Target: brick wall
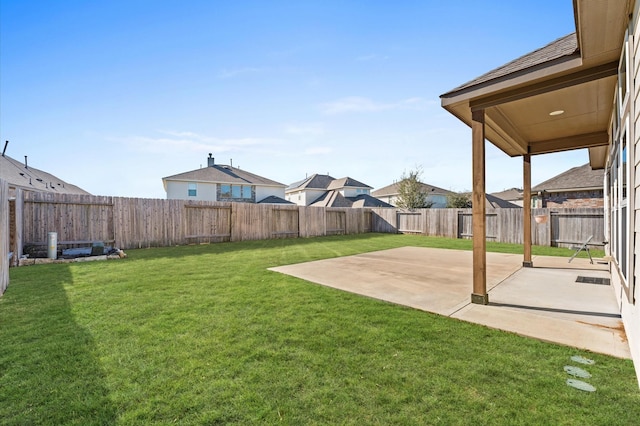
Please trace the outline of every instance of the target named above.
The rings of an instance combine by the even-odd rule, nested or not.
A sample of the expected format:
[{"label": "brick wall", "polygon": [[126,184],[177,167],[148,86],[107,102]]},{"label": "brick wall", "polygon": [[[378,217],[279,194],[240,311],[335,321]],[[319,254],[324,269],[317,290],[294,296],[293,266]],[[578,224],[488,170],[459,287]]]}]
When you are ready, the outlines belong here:
[{"label": "brick wall", "polygon": [[543,207],[548,208],[604,208],[603,190],[596,190],[594,191],[564,192],[558,193],[548,193],[544,194],[543,203]]}]

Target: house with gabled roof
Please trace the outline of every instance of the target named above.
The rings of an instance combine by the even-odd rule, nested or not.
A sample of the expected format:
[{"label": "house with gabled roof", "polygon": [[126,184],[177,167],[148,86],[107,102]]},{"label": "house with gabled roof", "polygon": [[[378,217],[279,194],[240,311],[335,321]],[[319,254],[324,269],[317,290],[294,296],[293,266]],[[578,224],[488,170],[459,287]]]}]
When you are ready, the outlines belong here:
[{"label": "house with gabled roof", "polygon": [[28,164],[26,155],[24,162],[18,161],[3,153],[0,157],[0,179],[8,182],[11,190],[19,189],[27,191],[58,193],[84,195],[91,195],[87,191],[75,185],[69,183],[52,174],[33,167]]},{"label": "house with gabled roof", "polygon": [[272,180],[229,165],[216,164],[213,156],[209,154],[206,167],[162,178],[164,188],[167,194],[167,199],[238,202],[249,203],[268,203],[291,204],[284,199],[285,185]]},{"label": "house with gabled roof", "polygon": [[313,174],[313,175],[302,180],[290,184],[285,190],[285,199],[288,201],[299,205],[306,206],[317,200],[327,192],[328,186],[336,179],[329,175]]},{"label": "house with gabled roof", "polygon": [[588,163],[582,166],[572,168],[533,187],[532,188],[532,207],[537,208],[600,208],[604,207],[604,190],[603,186],[604,178],[604,169],[593,169]]},{"label": "house with gabled roof", "polygon": [[516,205],[522,208],[523,202],[523,193],[522,189],[518,188],[509,188],[511,189],[506,189],[502,191],[496,192],[491,193],[492,196],[508,202]]},{"label": "house with gabled roof", "polygon": [[392,206],[370,195],[372,187],[349,177],[336,179],[328,175],[315,174],[306,179],[293,183],[286,188],[286,200],[304,206],[337,207],[392,207]]},{"label": "house with gabled roof", "polygon": [[[431,208],[447,208],[448,197],[455,194],[454,192],[421,182],[420,184],[421,192],[425,194],[427,203],[431,204]],[[377,198],[384,201],[393,206],[396,206],[399,195],[399,182],[394,182],[394,183],[378,189],[372,192],[372,195]]]},{"label": "house with gabled roof", "polygon": [[[492,194],[485,194],[484,200],[487,208],[495,209],[502,208],[521,208],[522,206],[516,204],[498,197]],[[472,200],[472,193],[464,192],[459,194],[464,196],[471,202]]]}]

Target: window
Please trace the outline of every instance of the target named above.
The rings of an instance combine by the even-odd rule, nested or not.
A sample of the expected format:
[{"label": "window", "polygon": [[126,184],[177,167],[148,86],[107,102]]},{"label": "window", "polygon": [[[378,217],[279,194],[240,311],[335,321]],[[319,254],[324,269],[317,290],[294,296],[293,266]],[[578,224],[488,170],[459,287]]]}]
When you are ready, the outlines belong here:
[{"label": "window", "polygon": [[249,199],[253,198],[252,197],[252,193],[251,186],[249,185],[245,185],[243,186],[242,187],[242,198]]},{"label": "window", "polygon": [[253,199],[253,193],[251,185],[240,185],[220,184],[220,199],[245,199],[249,200]]},{"label": "window", "polygon": [[629,240],[628,229],[629,217],[627,193],[629,174],[627,156],[627,145],[629,121],[628,115],[621,122],[620,136],[614,140],[610,156],[610,161],[607,172],[607,178],[610,210],[611,214],[610,223],[610,246],[611,254],[615,260],[622,278],[629,301],[633,301],[633,291],[628,285],[629,281]]},{"label": "window", "polygon": [[197,184],[195,183],[188,183],[188,196],[191,197],[196,197],[197,195]]},{"label": "window", "polygon": [[357,188],[356,191],[357,194],[369,194],[369,189],[359,188]]}]

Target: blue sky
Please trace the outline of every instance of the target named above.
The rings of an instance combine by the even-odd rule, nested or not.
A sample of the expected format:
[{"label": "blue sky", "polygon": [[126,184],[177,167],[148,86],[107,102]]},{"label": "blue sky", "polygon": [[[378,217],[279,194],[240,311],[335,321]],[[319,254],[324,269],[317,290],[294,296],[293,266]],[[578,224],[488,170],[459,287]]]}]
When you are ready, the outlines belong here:
[{"label": "blue sky", "polygon": [[[219,163],[233,165],[287,185],[314,173],[329,173],[336,178],[349,176],[376,188],[388,185],[409,170],[421,165],[424,182],[455,191],[471,189],[471,130],[440,107],[439,95],[492,69],[574,31],[572,0],[402,1],[242,1],[172,1],[166,0],[54,1],[0,0],[0,141],[10,140],[7,154],[20,161],[28,154],[30,165],[52,173],[97,195],[166,198],[160,178],[205,166],[210,151]],[[487,143],[487,190],[491,192],[522,185],[522,158],[510,158]],[[533,185],[588,161],[586,150],[532,158]]]}]

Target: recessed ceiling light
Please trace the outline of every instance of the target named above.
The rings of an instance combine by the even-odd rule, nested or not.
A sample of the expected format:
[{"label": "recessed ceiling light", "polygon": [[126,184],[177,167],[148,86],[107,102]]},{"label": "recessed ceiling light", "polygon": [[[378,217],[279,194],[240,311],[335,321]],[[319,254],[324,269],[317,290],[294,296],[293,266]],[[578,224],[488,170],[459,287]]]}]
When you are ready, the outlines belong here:
[{"label": "recessed ceiling light", "polygon": [[550,116],[555,116],[563,114],[566,111],[562,110],[556,110],[549,113]]}]

